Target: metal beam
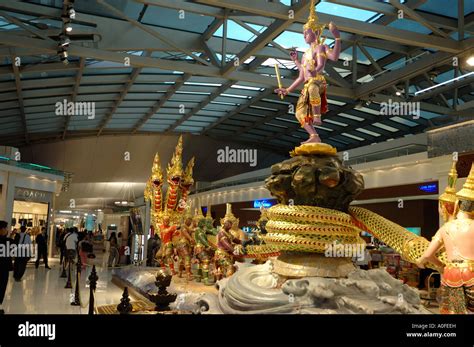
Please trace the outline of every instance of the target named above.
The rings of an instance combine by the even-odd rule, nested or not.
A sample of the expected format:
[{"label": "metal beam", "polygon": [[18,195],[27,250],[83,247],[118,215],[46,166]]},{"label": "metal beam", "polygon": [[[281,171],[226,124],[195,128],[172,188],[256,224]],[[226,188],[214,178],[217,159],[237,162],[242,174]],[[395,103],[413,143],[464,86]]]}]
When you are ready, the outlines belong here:
[{"label": "metal beam", "polygon": [[[133,66],[140,67],[154,67],[166,70],[175,71],[181,71],[188,74],[216,77],[222,78],[219,68],[180,61],[173,61],[149,57],[138,56],[124,53],[106,51],[92,48],[82,47],[72,44],[70,44],[68,51],[71,56],[83,57],[116,62],[123,64],[125,58],[128,57],[133,62]],[[3,33],[0,33],[0,43],[12,46],[29,47],[37,47],[47,49],[51,52],[56,53],[56,46],[47,43],[43,40],[15,36]],[[234,71],[227,76],[228,79],[255,83],[264,86],[268,86],[275,87],[277,81],[273,78],[255,73],[243,71]],[[328,91],[328,95],[350,98],[354,96],[352,91],[342,88],[334,86]]]},{"label": "metal beam", "polygon": [[158,100],[140,120],[136,123],[131,132],[133,134],[137,133],[138,130],[168,101],[175,93],[191,76],[190,74],[184,74],[176,81],[174,85],[170,87],[164,96]]},{"label": "metal beam", "polygon": [[[273,22],[264,32],[259,35],[248,45],[239,53],[238,53],[236,58],[242,63],[255,53],[265,46],[270,41],[281,33],[290,25],[295,21],[294,18],[303,13],[306,13],[310,3],[309,1],[302,1],[290,9],[290,10],[294,12],[294,17],[291,18],[287,15],[286,19],[278,19]],[[233,61],[230,61],[222,70],[222,75],[227,76],[233,71],[237,69],[240,64],[235,65]]]},{"label": "metal beam", "polygon": [[196,60],[206,65],[210,65],[210,63],[203,59],[197,56],[193,53],[185,48],[177,46],[175,43],[156,31],[151,29],[147,26],[133,19],[128,17],[122,12],[113,6],[108,4],[103,0],[95,0],[99,3],[113,13],[137,27],[159,39],[178,51],[182,52],[186,54]]},{"label": "metal beam", "polygon": [[[73,87],[73,91],[71,97],[71,102],[75,102],[82,77],[85,65],[86,58],[81,58],[80,61],[79,65],[79,69],[76,75],[75,83]],[[68,127],[72,116],[71,115],[67,115],[65,121],[62,137],[63,141],[65,139],[67,132]]]},{"label": "metal beam", "polygon": [[234,81],[228,81],[221,86],[214,92],[208,96],[194,108],[192,109],[181,118],[174,123],[167,129],[166,128],[165,133],[169,133],[173,131],[178,127],[198,112],[205,107],[213,100],[228,89],[233,85]]},{"label": "metal beam", "polygon": [[415,21],[432,31],[432,32],[437,34],[445,38],[449,38],[449,35],[447,33],[433,25],[427,20],[417,13],[412,9],[408,7],[403,4],[398,0],[389,0],[391,5],[402,11]]},{"label": "metal beam", "polygon": [[[135,82],[135,81],[140,74],[143,68],[142,67],[138,68],[134,68],[131,73],[127,82],[124,86],[120,94],[119,98],[115,101],[114,105],[108,113],[103,120],[101,125],[97,133],[97,136],[100,136],[102,132],[105,128],[110,120],[113,116],[117,109],[125,98],[131,88]],[[143,56],[148,57],[152,54],[148,50]]]},{"label": "metal beam", "polygon": [[411,98],[410,101],[415,101],[424,100],[430,98],[439,94],[450,90],[459,88],[469,84],[474,83],[474,76],[472,75],[465,78],[460,79],[454,82],[437,87],[425,92]]},{"label": "metal beam", "polygon": [[21,79],[19,69],[17,65],[16,64],[15,57],[12,53],[11,57],[11,61],[15,79],[16,93],[17,91],[19,109],[23,128],[23,135],[27,144],[29,144],[29,136],[28,131],[25,111],[21,83]]},{"label": "metal beam", "polygon": [[9,15],[3,11],[0,11],[0,16],[4,17],[5,19],[14,24],[37,36],[47,41],[51,42],[55,42],[46,35],[40,31],[25,24],[16,18]]},{"label": "metal beam", "polygon": [[213,123],[206,127],[201,133],[201,135],[205,135],[213,128],[222,123],[233,116],[239,113],[251,105],[260,100],[272,94],[274,89],[268,88],[244,104],[242,104],[232,111],[225,116],[218,119]]},{"label": "metal beam", "polygon": [[[335,22],[341,31],[351,32],[360,35],[373,37],[404,44],[426,48],[431,48],[452,53],[457,53],[461,50],[461,46],[455,40],[425,35],[411,31],[363,22],[339,16],[318,13],[320,21],[324,23]],[[288,7],[280,3],[258,2],[251,0],[196,0],[198,3],[247,12],[261,16],[270,17],[283,20],[288,20]],[[301,11],[294,19],[296,22],[305,23],[307,20],[307,13]]]}]

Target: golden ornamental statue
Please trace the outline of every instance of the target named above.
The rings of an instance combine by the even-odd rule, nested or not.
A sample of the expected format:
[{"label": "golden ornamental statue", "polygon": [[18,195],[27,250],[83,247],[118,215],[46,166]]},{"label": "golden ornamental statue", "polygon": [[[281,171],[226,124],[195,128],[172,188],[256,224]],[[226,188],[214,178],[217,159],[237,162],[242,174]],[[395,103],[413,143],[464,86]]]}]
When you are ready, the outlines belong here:
[{"label": "golden ornamental statue", "polygon": [[188,194],[191,187],[194,182],[192,175],[194,163],[194,157],[189,161],[184,172],[182,166],[182,153],[183,149],[182,136],[180,136],[174,152],[166,171],[166,181],[168,185],[165,200],[162,202],[162,189],[164,182],[164,178],[160,162],[160,158],[157,152],[153,163],[151,176],[147,181],[144,193],[145,201],[151,201],[151,206],[152,224],[157,231],[159,227],[162,223],[165,214],[168,216],[172,225],[178,225],[183,217],[187,204]]}]

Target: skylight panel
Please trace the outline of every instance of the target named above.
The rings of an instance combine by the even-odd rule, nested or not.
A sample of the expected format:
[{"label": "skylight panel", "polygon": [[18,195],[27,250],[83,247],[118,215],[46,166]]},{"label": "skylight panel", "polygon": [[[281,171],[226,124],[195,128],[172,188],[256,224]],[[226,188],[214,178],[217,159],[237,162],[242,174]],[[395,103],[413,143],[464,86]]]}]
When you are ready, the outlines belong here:
[{"label": "skylight panel", "polygon": [[356,131],[357,131],[368,134],[369,135],[371,135],[377,137],[381,136],[381,134],[375,132],[362,128],[357,128]]},{"label": "skylight panel", "polygon": [[250,99],[251,97],[241,95],[231,94],[223,93],[219,95],[221,96],[230,97],[237,98],[246,99]]},{"label": "skylight panel", "polygon": [[376,122],[377,123],[373,123],[372,125],[377,127],[388,131],[395,132],[399,131],[400,130],[393,127],[380,123]]},{"label": "skylight panel", "polygon": [[348,133],[342,133],[341,135],[354,139],[360,141],[365,141],[365,139]]},{"label": "skylight panel", "polygon": [[329,123],[341,126],[347,127],[349,125],[341,122],[339,122],[335,121],[330,119],[325,119],[324,121]]},{"label": "skylight panel", "polygon": [[357,110],[360,111],[368,113],[374,115],[378,115],[376,116],[380,115],[380,111],[365,107],[357,107]]},{"label": "skylight panel", "polygon": [[370,19],[374,16],[378,14],[377,12],[370,11],[351,7],[332,3],[324,2],[320,2],[316,7],[316,11],[320,13],[326,13],[326,14],[338,16],[364,22]]},{"label": "skylight panel", "polygon": [[349,114],[343,113],[339,113],[338,116],[340,116],[351,119],[358,121],[362,121],[365,119],[363,118]]},{"label": "skylight panel", "polygon": [[397,117],[391,117],[390,120],[403,124],[408,126],[413,127],[418,125],[418,123],[416,123],[407,119],[396,116]]},{"label": "skylight panel", "polygon": [[234,85],[231,86],[231,88],[239,89],[243,89],[259,91],[262,89],[260,88],[248,86],[246,86],[234,84]]}]

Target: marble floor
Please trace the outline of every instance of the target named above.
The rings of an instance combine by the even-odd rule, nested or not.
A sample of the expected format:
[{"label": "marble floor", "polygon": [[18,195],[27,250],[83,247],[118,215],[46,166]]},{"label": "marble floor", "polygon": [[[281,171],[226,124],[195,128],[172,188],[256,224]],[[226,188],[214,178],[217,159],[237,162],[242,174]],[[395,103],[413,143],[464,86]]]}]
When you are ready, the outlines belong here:
[{"label": "marble floor", "polygon": [[[71,299],[74,289],[65,289],[66,279],[60,277],[61,271],[58,258],[50,258],[49,262],[52,269],[48,270],[42,265],[37,269],[35,269],[34,263],[30,262],[21,282],[15,282],[11,273],[3,305],[6,314],[87,314],[88,310],[89,294],[89,288],[86,282],[92,268],[88,266],[83,270],[80,281],[82,307],[70,305]],[[122,290],[111,282],[112,270],[101,266],[102,261],[97,261],[97,273],[99,278],[96,291],[96,306],[112,304],[118,304],[122,295]]]}]

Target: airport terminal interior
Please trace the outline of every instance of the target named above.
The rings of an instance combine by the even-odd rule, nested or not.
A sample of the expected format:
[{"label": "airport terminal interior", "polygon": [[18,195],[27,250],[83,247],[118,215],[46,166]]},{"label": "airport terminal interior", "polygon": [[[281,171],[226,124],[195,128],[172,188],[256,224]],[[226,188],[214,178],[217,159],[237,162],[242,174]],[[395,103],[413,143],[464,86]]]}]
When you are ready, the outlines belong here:
[{"label": "airport terminal interior", "polygon": [[474,4],[472,0],[192,0],[1,0],[0,13],[0,312],[6,314],[321,314],[465,314],[474,312]]}]

